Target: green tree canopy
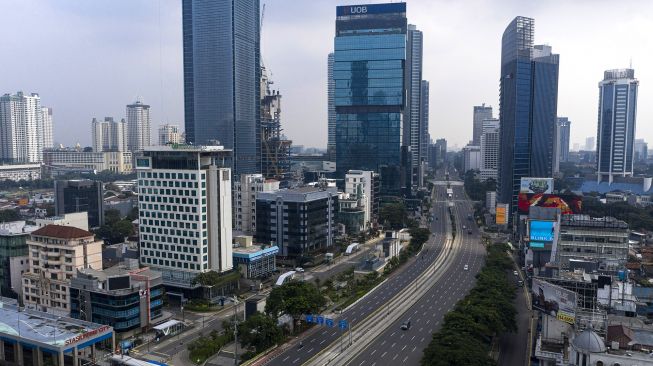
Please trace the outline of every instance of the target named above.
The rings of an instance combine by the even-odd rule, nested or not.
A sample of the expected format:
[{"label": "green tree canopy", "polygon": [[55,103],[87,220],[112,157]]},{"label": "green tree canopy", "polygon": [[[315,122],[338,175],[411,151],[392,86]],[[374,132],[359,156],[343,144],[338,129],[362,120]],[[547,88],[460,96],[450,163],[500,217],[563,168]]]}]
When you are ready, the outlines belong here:
[{"label": "green tree canopy", "polygon": [[277,324],[276,320],[266,314],[256,313],[248,318],[245,322],[239,324],[238,328],[239,340],[241,343],[247,347],[254,347],[257,353],[269,348],[283,340],[283,334],[282,330]]},{"label": "green tree canopy", "polygon": [[389,227],[394,230],[397,230],[405,227],[408,221],[408,217],[404,203],[396,202],[394,203],[389,203],[382,206],[379,211],[379,220],[384,226]]},{"label": "green tree canopy", "polygon": [[305,282],[295,281],[274,288],[271,292],[267,300],[265,310],[266,314],[276,318],[285,313],[289,314],[296,318],[303,314],[307,314],[316,313],[325,305],[326,301],[315,286]]}]

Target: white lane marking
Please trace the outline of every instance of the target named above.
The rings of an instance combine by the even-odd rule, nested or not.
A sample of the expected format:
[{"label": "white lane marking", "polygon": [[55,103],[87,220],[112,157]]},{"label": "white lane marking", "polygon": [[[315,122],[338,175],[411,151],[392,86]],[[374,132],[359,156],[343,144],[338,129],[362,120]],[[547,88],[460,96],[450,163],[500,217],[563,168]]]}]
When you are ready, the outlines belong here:
[{"label": "white lane marking", "polygon": [[387,351],[385,351],[381,356],[382,359],[387,353]]},{"label": "white lane marking", "polygon": [[408,356],[407,356],[403,359],[402,363],[405,364],[408,358]]},{"label": "white lane marking", "polygon": [[374,349],[370,354],[371,357],[376,351],[376,349]]},{"label": "white lane marking", "polygon": [[416,346],[415,345],[411,352],[414,352],[416,350]]},{"label": "white lane marking", "polygon": [[294,360],[293,363],[294,364],[298,362],[299,360],[299,358],[298,358]]},{"label": "white lane marking", "polygon": [[391,346],[392,349],[396,344],[396,342],[394,342]]},{"label": "white lane marking", "polygon": [[402,348],[402,351],[405,350],[405,349],[407,346],[408,345],[404,345]]},{"label": "white lane marking", "polygon": [[291,356],[287,356],[281,361],[284,362]]},{"label": "white lane marking", "polygon": [[398,356],[398,354],[395,354],[395,355],[392,360],[395,360]]}]

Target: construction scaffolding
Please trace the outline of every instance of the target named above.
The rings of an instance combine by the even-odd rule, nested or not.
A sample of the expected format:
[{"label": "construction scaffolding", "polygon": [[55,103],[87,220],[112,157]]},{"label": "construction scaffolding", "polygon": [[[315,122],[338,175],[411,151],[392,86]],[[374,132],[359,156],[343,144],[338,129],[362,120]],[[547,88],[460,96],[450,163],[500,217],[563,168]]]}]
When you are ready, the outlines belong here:
[{"label": "construction scaffolding", "polygon": [[282,133],[280,118],[281,111],[280,106],[281,95],[279,91],[271,90],[270,85],[274,83],[268,78],[265,66],[261,66],[261,145],[262,147],[261,152],[262,174],[267,179],[273,179],[282,180],[290,171],[290,148],[292,141],[287,139]]}]

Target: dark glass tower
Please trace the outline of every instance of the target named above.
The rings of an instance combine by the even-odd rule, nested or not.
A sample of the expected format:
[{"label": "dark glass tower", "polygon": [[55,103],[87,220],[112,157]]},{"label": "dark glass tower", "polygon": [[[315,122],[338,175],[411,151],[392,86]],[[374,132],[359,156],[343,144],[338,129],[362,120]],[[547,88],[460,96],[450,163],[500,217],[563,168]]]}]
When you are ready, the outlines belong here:
[{"label": "dark glass tower", "polygon": [[215,139],[227,149],[233,149],[233,174],[260,173],[261,159],[260,96],[260,43],[259,0],[182,0],[185,114],[186,141],[198,145],[212,144]]},{"label": "dark glass tower", "polygon": [[534,30],[534,19],[518,16],[507,27],[502,38],[502,52],[500,86],[500,119],[501,147],[499,159],[498,186],[499,202],[511,204],[511,213],[515,212],[521,177],[552,177],[554,168],[558,81],[559,55],[551,53],[551,47],[542,45],[533,46]]},{"label": "dark glass tower", "polygon": [[333,77],[335,85],[336,136],[336,165],[338,177],[343,177],[347,171],[353,169],[392,172],[381,176],[382,187],[396,186],[397,182],[387,182],[391,175],[395,181],[401,174],[402,118],[405,105],[405,84],[406,40],[407,24],[405,3],[346,6],[337,6],[336,33],[334,41],[334,50]]}]

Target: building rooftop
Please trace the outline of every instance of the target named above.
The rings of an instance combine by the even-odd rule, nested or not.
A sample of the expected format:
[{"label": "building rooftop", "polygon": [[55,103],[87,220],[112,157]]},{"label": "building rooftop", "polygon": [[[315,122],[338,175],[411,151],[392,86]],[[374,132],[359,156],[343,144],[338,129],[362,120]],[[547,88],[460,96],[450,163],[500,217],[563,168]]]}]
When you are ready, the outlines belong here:
[{"label": "building rooftop", "polygon": [[153,146],[145,147],[144,151],[157,151],[162,152],[169,151],[192,152],[203,152],[226,151],[232,151],[229,149],[225,149],[224,146],[216,145],[211,146],[199,145],[175,144],[169,145]]},{"label": "building rooftop", "polygon": [[262,246],[256,245],[252,245],[247,247],[233,247],[232,252],[234,257],[252,259],[262,256],[269,255],[276,255],[280,249],[276,246],[267,246],[266,248],[262,248]]},{"label": "building rooftop", "polygon": [[41,236],[64,239],[76,239],[94,236],[94,234],[88,231],[80,229],[76,227],[71,226],[53,225],[47,225],[31,233],[36,236]]},{"label": "building rooftop", "polygon": [[53,348],[68,348],[74,344],[83,340],[90,340],[112,332],[112,328],[108,326],[79,320],[66,317],[59,317],[53,314],[30,310],[19,311],[18,307],[0,299],[0,334],[8,336],[19,337],[25,340],[53,346]]},{"label": "building rooftop", "polygon": [[106,281],[106,279],[112,277],[125,276],[131,274],[137,274],[145,277],[152,278],[161,277],[161,273],[157,271],[154,271],[147,267],[142,268],[134,267],[124,262],[122,262],[114,266],[101,270],[90,268],[84,268],[77,270],[82,274],[93,277],[100,281]]},{"label": "building rooftop", "polygon": [[38,226],[26,225],[26,221],[15,221],[13,222],[0,223],[0,236],[14,236],[28,234],[38,229]]},{"label": "building rooftop", "polygon": [[628,229],[629,225],[625,222],[609,216],[598,218],[587,215],[575,214],[568,215],[561,215],[561,225],[564,226],[596,228]]}]

